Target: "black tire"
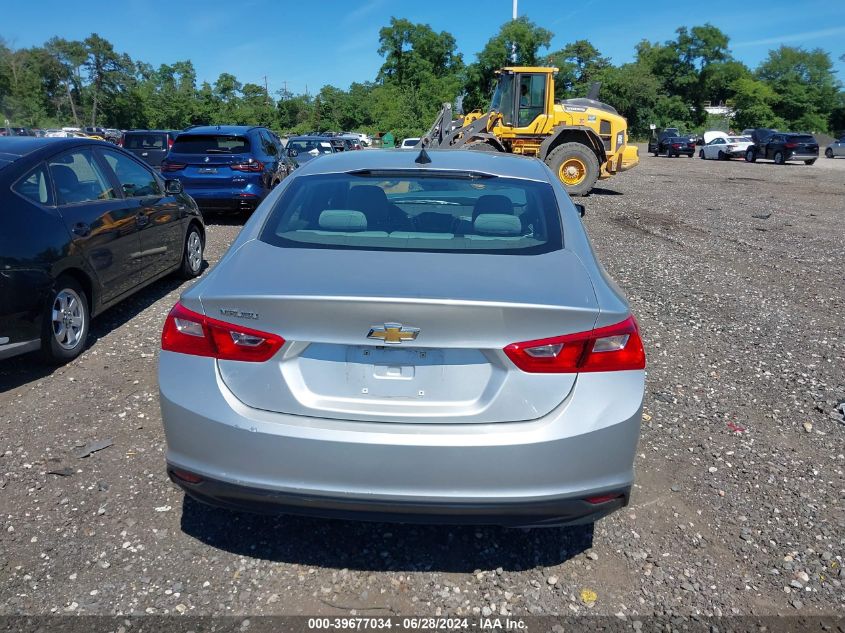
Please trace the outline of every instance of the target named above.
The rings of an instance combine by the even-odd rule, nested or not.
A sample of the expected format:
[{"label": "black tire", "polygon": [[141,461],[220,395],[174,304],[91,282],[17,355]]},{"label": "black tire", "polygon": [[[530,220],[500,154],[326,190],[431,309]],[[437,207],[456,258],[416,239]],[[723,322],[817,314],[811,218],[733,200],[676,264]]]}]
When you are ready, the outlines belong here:
[{"label": "black tire", "polygon": [[687,157],[691,159],[692,158],[694,157],[694,153],[690,153],[686,155],[688,156]]},{"label": "black tire", "polygon": [[830,159],[834,158],[833,152],[831,148],[827,148],[825,151],[825,157]]},{"label": "black tire", "polygon": [[654,157],[658,157],[659,156],[659,152],[658,151],[654,151],[653,154]]},{"label": "black tire", "polygon": [[465,149],[470,150],[476,151],[493,152],[499,152],[500,150],[493,145],[484,141],[474,141],[465,145]]},{"label": "black tire", "polygon": [[202,234],[200,230],[196,224],[191,224],[187,232],[183,249],[182,262],[179,271],[179,275],[185,279],[189,279],[197,277],[202,272],[202,267],[204,248],[204,242]]},{"label": "black tire", "polygon": [[[575,142],[563,143],[552,150],[546,157],[545,162],[559,178],[569,194],[577,197],[587,195],[593,188],[598,178],[600,171],[599,161],[594,152],[583,144]],[[566,162],[572,160],[579,162],[584,168],[583,178],[576,184],[567,184],[561,177],[561,170]]]},{"label": "black tire", "polygon": [[726,160],[726,156],[722,150],[719,150],[717,156],[718,160],[722,161]]},{"label": "black tire", "polygon": [[807,166],[813,165],[816,161],[816,159],[810,159],[804,161],[805,165],[809,165]]},{"label": "black tire", "polygon": [[778,165],[782,165],[785,164],[785,160],[782,152],[778,151],[776,151],[773,157],[774,163]]},{"label": "black tire", "polygon": [[745,158],[746,162],[748,162],[752,163],[756,161],[756,153],[753,149],[749,149],[746,151]]},{"label": "black tire", "polygon": [[90,324],[90,312],[89,299],[80,284],[72,277],[62,275],[55,281],[42,317],[41,355],[45,362],[52,364],[64,364],[78,357],[85,348]]},{"label": "black tire", "polygon": [[705,154],[703,150],[703,148],[701,151],[700,149],[698,154],[700,159],[705,159]]}]

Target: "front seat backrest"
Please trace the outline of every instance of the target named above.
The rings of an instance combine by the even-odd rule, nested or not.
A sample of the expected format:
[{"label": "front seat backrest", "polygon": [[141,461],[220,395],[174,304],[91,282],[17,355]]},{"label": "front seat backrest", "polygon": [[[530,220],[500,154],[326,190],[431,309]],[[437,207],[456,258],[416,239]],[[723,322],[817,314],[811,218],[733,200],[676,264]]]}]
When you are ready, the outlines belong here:
[{"label": "front seat backrest", "polygon": [[348,205],[350,209],[361,211],[365,216],[367,220],[367,226],[371,229],[375,227],[384,228],[388,220],[389,212],[389,204],[385,193],[381,188],[373,185],[359,185],[351,188],[348,195]]},{"label": "front seat backrest", "polygon": [[499,214],[514,215],[513,203],[507,196],[492,194],[479,196],[474,206],[472,218],[474,222],[480,214]]},{"label": "front seat backrest", "polygon": [[51,166],[51,173],[55,184],[57,195],[59,205],[80,201],[80,184],[75,172],[68,165],[55,164]]}]

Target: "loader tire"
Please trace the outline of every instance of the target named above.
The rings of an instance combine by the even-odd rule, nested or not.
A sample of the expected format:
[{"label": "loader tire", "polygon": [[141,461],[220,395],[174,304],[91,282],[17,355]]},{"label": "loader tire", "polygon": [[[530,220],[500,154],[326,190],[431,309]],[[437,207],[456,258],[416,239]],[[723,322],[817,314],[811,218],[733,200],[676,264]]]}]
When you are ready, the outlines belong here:
[{"label": "loader tire", "polygon": [[583,144],[574,142],[560,144],[548,154],[545,160],[546,163],[558,177],[570,196],[583,196],[588,194],[594,186],[598,178],[600,170],[599,162],[594,152]]},{"label": "loader tire", "polygon": [[494,146],[484,141],[474,141],[466,144],[465,149],[475,151],[496,152],[500,151]]}]

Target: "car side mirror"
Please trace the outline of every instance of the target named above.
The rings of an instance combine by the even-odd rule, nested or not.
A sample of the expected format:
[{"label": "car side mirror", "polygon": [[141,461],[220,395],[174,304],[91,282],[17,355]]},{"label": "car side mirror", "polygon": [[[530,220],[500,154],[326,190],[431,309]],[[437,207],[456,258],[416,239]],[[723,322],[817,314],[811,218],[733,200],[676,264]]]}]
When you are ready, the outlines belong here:
[{"label": "car side mirror", "polygon": [[177,195],[183,193],[183,186],[180,180],[176,179],[165,179],[165,192],[170,195]]},{"label": "car side mirror", "polygon": [[585,206],[579,203],[575,203],[574,205],[578,213],[579,217],[584,217],[586,211]]},{"label": "car side mirror", "polygon": [[298,155],[298,151],[294,148],[291,148],[287,149],[287,155],[292,158],[294,158]]}]

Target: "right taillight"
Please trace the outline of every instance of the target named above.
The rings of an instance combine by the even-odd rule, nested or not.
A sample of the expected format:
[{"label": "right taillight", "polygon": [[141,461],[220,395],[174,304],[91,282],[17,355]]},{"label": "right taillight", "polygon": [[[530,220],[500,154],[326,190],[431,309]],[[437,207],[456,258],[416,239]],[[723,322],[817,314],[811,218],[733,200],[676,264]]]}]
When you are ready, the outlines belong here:
[{"label": "right taillight", "polygon": [[185,168],[186,164],[181,163],[169,162],[161,162],[161,172],[172,172],[179,171]]},{"label": "right taillight", "polygon": [[504,348],[504,352],[520,370],[530,373],[571,373],[634,370],[645,369],[645,354],[635,318],[631,316],[627,319],[619,323],[589,331],[511,344]]},{"label": "right taillight", "polygon": [[181,303],[177,303],[171,310],[166,319],[161,340],[162,350],[185,354],[210,357],[222,360],[230,360],[252,362],[263,362],[271,358],[284,344],[285,340],[280,336],[213,319],[185,308]]}]

